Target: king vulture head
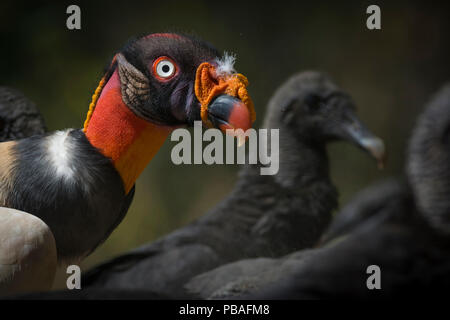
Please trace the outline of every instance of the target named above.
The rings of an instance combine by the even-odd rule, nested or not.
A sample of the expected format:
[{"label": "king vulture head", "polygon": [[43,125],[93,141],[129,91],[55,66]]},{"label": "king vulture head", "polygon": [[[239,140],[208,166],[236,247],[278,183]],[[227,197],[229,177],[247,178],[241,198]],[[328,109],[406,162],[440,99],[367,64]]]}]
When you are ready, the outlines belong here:
[{"label": "king vulture head", "polygon": [[[167,126],[193,125],[195,120],[202,120],[206,126],[213,126],[221,128],[240,128],[245,130],[250,128],[255,116],[252,103],[246,90],[248,83],[245,77],[235,72],[234,67],[234,57],[226,54],[222,57],[216,49],[209,44],[195,38],[176,34],[151,34],[129,43],[122,51],[115,55],[113,62],[105,77],[106,84],[110,81],[119,81],[123,101],[131,111],[139,117],[152,123]],[[115,73],[119,77],[111,79]]]},{"label": "king vulture head", "polygon": [[[195,120],[202,121],[205,127],[216,127],[225,132],[228,129],[240,129],[247,130],[255,119],[254,107],[247,91],[248,79],[234,71],[234,57],[226,54],[222,57],[215,48],[205,42],[189,36],[169,33],[148,35],[131,42],[115,55],[111,64],[95,93],[84,126],[84,131],[89,141],[105,155],[112,159],[124,181],[126,190],[130,189],[137,177],[162,144],[171,130],[181,126],[192,126]],[[130,166],[130,158],[135,159]]]}]

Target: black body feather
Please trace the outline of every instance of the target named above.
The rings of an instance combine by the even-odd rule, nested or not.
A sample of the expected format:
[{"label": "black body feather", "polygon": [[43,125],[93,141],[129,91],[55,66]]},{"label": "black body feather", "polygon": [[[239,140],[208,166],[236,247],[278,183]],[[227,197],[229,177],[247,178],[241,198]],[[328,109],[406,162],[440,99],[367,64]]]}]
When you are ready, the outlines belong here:
[{"label": "black body feather", "polygon": [[11,189],[7,191],[8,196],[4,200],[7,206],[33,214],[45,222],[53,232],[56,241],[59,259],[66,260],[78,259],[89,253],[103,241],[107,238],[114,228],[123,218],[131,202],[134,192],[125,195],[121,178],[110,159],[104,156],[90,144],[81,130],[72,130],[68,133],[65,143],[69,157],[67,168],[72,171],[72,176],[67,176],[58,174],[49,154],[49,141],[55,133],[35,136],[17,141],[13,151],[14,157],[21,160],[13,164],[13,177]]},{"label": "black body feather", "polygon": [[37,134],[42,134],[47,130],[43,119],[35,104],[24,96],[20,91],[9,87],[0,87],[0,142],[25,138]]},{"label": "black body feather", "polygon": [[[448,84],[435,94],[418,120],[409,144],[407,164],[407,181],[390,180],[371,187],[363,191],[337,215],[323,239],[322,248],[312,251],[310,260],[297,263],[290,273],[285,273],[279,281],[244,297],[255,299],[347,298],[414,298],[423,297],[443,298],[450,288],[450,238],[449,234],[450,208],[450,157],[449,138],[450,116],[450,88]],[[367,277],[366,268],[372,264],[379,265],[381,272],[381,290],[368,290],[366,285]]]}]

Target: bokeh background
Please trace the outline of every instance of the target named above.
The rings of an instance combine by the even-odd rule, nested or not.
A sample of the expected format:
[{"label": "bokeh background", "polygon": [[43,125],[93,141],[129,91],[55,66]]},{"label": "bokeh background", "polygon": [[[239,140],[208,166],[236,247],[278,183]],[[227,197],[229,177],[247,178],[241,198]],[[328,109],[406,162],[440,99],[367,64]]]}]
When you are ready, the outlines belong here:
[{"label": "bokeh background", "polygon": [[[248,77],[251,84],[249,89],[255,103],[258,116],[256,127],[262,123],[267,101],[276,88],[291,75],[301,70],[314,69],[325,71],[351,94],[359,107],[359,115],[368,126],[387,143],[389,154],[388,167],[383,171],[378,171],[373,161],[365,154],[345,143],[337,143],[329,147],[332,177],[340,192],[341,206],[361,188],[387,176],[402,175],[405,150],[409,133],[423,105],[432,93],[450,78],[449,69],[449,7],[445,2],[427,1],[365,1],[344,3],[336,1],[216,1],[197,0],[183,1],[139,1],[54,2],[0,1],[0,85],[9,85],[20,89],[39,106],[50,130],[82,126],[90,100],[105,67],[114,54],[131,36],[163,31],[177,31],[193,33],[214,44],[219,49],[237,53],[237,69]],[[174,144],[168,141],[138,180],[135,199],[126,218],[105,243],[82,264],[85,268],[144,243],[151,241],[195,219],[219,202],[233,187],[239,166],[174,165],[170,160],[170,149]],[[366,7],[371,4],[379,4],[382,14],[382,30],[371,31],[366,28]],[[81,6],[82,29],[74,31],[66,29],[66,9],[71,3]],[[60,274],[57,287],[64,283]]]}]

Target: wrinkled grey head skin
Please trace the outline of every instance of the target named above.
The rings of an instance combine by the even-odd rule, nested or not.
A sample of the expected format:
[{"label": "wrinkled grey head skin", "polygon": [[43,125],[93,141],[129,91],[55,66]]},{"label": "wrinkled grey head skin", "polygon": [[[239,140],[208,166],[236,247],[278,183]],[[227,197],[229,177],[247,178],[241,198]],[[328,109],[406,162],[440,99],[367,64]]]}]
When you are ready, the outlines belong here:
[{"label": "wrinkled grey head skin", "polygon": [[427,219],[431,226],[446,234],[450,234],[450,82],[435,94],[427,105],[425,110],[419,119],[410,141],[409,148],[409,157],[407,167],[407,174],[414,192],[417,206],[422,215]]},{"label": "wrinkled grey head skin", "polygon": [[[269,102],[268,113],[265,120],[265,127],[273,127],[282,123],[288,123],[292,124],[298,134],[303,137],[305,132],[311,137],[315,127],[316,132],[320,125],[319,120],[323,119],[321,110],[324,105],[324,99],[333,93],[340,92],[339,88],[325,74],[314,71],[300,72],[291,77],[280,86],[271,98]],[[314,115],[315,112],[317,117],[308,117]],[[302,123],[300,127],[294,125]]]},{"label": "wrinkled grey head skin", "polygon": [[338,87],[326,74],[314,71],[309,71],[297,74],[293,76],[279,88],[269,102],[269,113],[265,123],[266,127],[274,127],[281,126],[289,129],[289,133],[296,136],[298,140],[307,141],[311,144],[319,145],[338,140],[346,140],[369,152],[378,162],[381,167],[385,160],[385,149],[383,141],[372,134],[356,115],[356,108],[351,96]]},{"label": "wrinkled grey head skin", "polygon": [[19,91],[15,89],[7,87],[0,87],[0,142],[12,140],[16,140],[35,135],[44,133],[46,131],[46,127],[43,118],[33,102],[28,99]]}]

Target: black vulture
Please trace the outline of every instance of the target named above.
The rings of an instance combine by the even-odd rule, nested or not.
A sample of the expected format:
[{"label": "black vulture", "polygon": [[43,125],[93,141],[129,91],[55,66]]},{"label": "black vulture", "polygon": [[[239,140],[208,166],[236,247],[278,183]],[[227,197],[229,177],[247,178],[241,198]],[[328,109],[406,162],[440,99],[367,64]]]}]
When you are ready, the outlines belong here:
[{"label": "black vulture", "polygon": [[[279,258],[261,257],[250,259],[244,259],[224,265],[192,278],[185,286],[190,295],[206,299],[228,299],[245,297],[254,298],[253,294],[257,293],[265,288],[291,282],[303,284],[309,291],[328,289],[328,281],[331,289],[337,286],[345,288],[350,287],[348,283],[349,279],[342,271],[342,264],[352,272],[359,276],[357,284],[365,287],[366,267],[376,262],[369,263],[369,249],[373,251],[370,258],[377,257],[379,248],[376,240],[368,242],[371,246],[363,244],[367,239],[371,240],[376,238],[377,229],[388,217],[395,221],[401,219],[400,213],[412,211],[411,195],[400,181],[392,179],[365,189],[356,195],[349,204],[343,207],[320,240],[313,248],[295,251]],[[322,298],[322,296],[310,296],[307,290],[299,295],[292,294],[292,298]],[[284,288],[279,290],[278,296],[274,294],[273,299],[289,299],[290,292],[282,296]],[[352,257],[364,249],[368,252],[362,257],[368,260],[358,261],[357,257]],[[272,289],[267,289],[267,295],[256,295],[257,298],[266,298],[271,299]],[[323,269],[327,270],[330,274],[320,280]],[[295,281],[298,272],[302,277]],[[330,283],[332,276],[337,278]],[[398,212],[400,217],[394,216]]]},{"label": "black vulture", "polygon": [[[431,100],[420,117],[410,139],[405,182],[401,179],[391,179],[363,190],[336,216],[318,248],[295,252],[280,259],[261,259],[246,260],[223,266],[192,279],[187,287],[204,298],[300,299],[333,298],[387,298],[398,297],[439,296],[450,288],[450,238],[448,233],[450,182],[449,162],[450,158],[450,85],[446,85]],[[367,268],[374,265],[379,267],[381,290],[368,289],[367,282],[371,274]],[[222,276],[227,277],[225,282],[220,280]]]},{"label": "black vulture", "polygon": [[188,280],[197,275],[229,262],[252,257],[279,257],[293,251],[312,246],[320,237],[330,221],[332,211],[337,208],[337,191],[330,179],[326,144],[336,140],[346,140],[368,151],[379,161],[383,161],[384,146],[381,140],[371,134],[355,115],[355,107],[349,95],[336,86],[327,75],[317,72],[303,72],[293,76],[276,91],[269,103],[264,128],[279,129],[279,172],[273,176],[260,174],[260,165],[247,165],[240,171],[238,180],[230,195],[214,208],[197,220],[152,243],[148,244],[100,265],[84,274],[82,281],[83,288],[102,288],[147,289],[170,296],[186,296],[183,287]]},{"label": "black vulture", "polygon": [[407,177],[391,178],[364,189],[338,214],[322,238],[322,242],[327,242],[342,235],[355,228],[358,224],[367,220],[372,216],[382,211],[393,211],[389,208],[400,202],[407,204],[403,212],[409,213],[407,209],[413,204],[427,222],[441,233],[446,233],[448,215],[450,208],[450,203],[447,196],[450,191],[450,155],[446,145],[449,138],[450,118],[450,84],[446,84],[431,98],[422,115],[418,117],[417,123],[412,133],[407,152],[408,157],[405,170]]},{"label": "black vulture", "polygon": [[8,87],[0,86],[0,142],[21,139],[34,135],[46,133],[46,128],[45,123],[41,114],[34,103],[24,96],[21,92],[16,89]]}]

